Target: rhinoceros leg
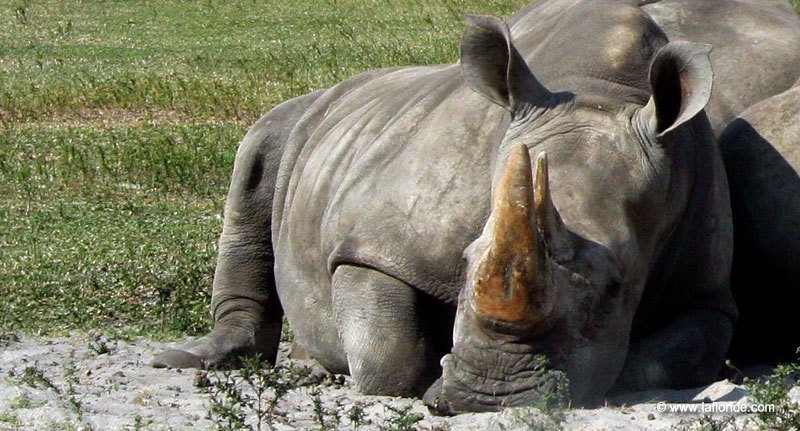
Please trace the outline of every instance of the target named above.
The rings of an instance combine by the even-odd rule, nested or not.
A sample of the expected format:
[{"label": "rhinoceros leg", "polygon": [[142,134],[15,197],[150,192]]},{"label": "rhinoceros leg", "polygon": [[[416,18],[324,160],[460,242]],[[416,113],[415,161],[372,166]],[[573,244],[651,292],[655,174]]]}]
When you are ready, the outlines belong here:
[{"label": "rhinoceros leg", "polygon": [[215,324],[211,333],[176,350],[168,350],[157,355],[152,362],[153,367],[198,368],[235,365],[239,357],[260,354],[265,359],[274,364],[280,335],[283,312],[276,293],[273,271],[274,257],[271,236],[273,197],[278,168],[285,143],[296,122],[321,92],[315,92],[283,103],[266,114],[248,131],[237,152],[231,183],[226,203],[222,234],[219,241],[219,251],[213,286],[211,306]]},{"label": "rhinoceros leg", "polygon": [[635,341],[630,345],[625,365],[612,392],[617,393],[659,388],[688,388],[701,386],[715,380],[726,355],[732,332],[732,324],[730,318],[723,313],[711,310],[696,310],[687,314],[641,340]]},{"label": "rhinoceros leg", "polygon": [[[433,331],[425,323],[421,295],[417,290],[399,280],[370,268],[350,266],[339,266],[335,272],[332,286],[334,314],[348,362],[350,371],[359,390],[366,394],[420,396],[440,373],[439,358],[435,351]],[[430,321],[433,316],[427,316]]]}]

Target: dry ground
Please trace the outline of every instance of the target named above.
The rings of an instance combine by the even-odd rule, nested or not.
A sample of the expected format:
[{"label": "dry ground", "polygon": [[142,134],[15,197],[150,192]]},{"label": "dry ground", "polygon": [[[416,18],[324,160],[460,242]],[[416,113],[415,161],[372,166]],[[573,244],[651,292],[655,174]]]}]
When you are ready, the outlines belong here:
[{"label": "dry ground", "polygon": [[[224,428],[226,421],[218,414],[210,417],[212,403],[208,388],[202,388],[197,383],[225,381],[223,374],[199,374],[194,370],[175,370],[153,369],[147,365],[152,356],[168,344],[141,339],[133,341],[110,340],[77,333],[69,338],[38,339],[26,336],[7,335],[0,350],[0,429],[84,429],[107,430],[130,429],[205,429]],[[716,401],[718,406],[747,402],[747,393],[742,387],[723,381],[705,388],[683,391],[665,391],[631,394],[615,400],[615,405],[594,409],[542,413],[533,408],[509,409],[502,413],[471,414],[448,418],[432,416],[419,400],[388,397],[363,396],[355,391],[349,378],[344,378],[343,383],[327,382],[290,388],[280,400],[270,416],[262,424],[262,429],[348,429],[375,430],[383,429],[450,430],[494,429],[499,430],[534,429],[613,430],[701,429],[704,424],[699,415],[658,412],[656,400],[678,403],[697,403],[703,400]],[[729,429],[755,429],[754,415],[740,415],[737,421],[729,423]],[[245,410],[250,425],[256,420],[255,409]],[[800,394],[800,388],[794,388],[790,394],[796,400]],[[716,414],[718,425],[725,414]]]}]

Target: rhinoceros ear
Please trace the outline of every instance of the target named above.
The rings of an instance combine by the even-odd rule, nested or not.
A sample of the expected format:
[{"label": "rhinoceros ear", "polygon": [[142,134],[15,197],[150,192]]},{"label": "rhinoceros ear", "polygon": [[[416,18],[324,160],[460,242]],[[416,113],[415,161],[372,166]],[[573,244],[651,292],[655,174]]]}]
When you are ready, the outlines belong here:
[{"label": "rhinoceros ear", "polygon": [[465,79],[474,90],[493,102],[507,109],[513,113],[518,111],[525,103],[539,105],[551,97],[551,93],[539,83],[511,41],[509,29],[503,21],[492,16],[474,15],[465,15],[466,28],[462,38],[460,48],[461,66]]},{"label": "rhinoceros ear", "polygon": [[649,79],[652,92],[652,96],[647,105],[642,109],[642,113],[648,120],[650,129],[658,136],[666,134],[695,117],[708,103],[712,89],[713,73],[709,58],[712,45],[689,42],[671,42],[660,49],[656,54],[650,66]]}]

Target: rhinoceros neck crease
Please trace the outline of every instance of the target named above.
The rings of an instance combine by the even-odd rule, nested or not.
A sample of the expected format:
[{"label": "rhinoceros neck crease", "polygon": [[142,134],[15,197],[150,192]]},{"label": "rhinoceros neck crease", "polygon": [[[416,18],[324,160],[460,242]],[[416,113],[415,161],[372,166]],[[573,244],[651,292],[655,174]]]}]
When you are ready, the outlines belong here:
[{"label": "rhinoceros neck crease", "polygon": [[529,104],[525,104],[521,110],[513,115],[504,139],[500,144],[499,154],[503,154],[508,152],[508,147],[516,143],[519,138],[527,135],[551,121],[567,113],[574,103],[574,96],[569,93],[553,93],[546,103],[539,105]]}]

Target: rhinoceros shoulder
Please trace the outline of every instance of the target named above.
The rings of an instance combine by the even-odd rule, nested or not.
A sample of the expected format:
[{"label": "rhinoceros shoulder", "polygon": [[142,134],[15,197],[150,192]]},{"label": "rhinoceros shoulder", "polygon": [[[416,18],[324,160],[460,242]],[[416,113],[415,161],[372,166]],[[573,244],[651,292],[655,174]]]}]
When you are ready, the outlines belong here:
[{"label": "rhinoceros shoulder", "polygon": [[282,208],[277,226],[276,248],[282,260],[298,278],[330,276],[338,265],[345,263],[373,267],[448,302],[454,302],[461,281],[462,251],[478,234],[488,212],[493,143],[501,140],[509,121],[507,112],[483,99],[467,86],[457,65],[393,69],[337,85],[315,102],[293,136],[296,147],[292,162],[285,161],[285,193],[280,202]]}]

